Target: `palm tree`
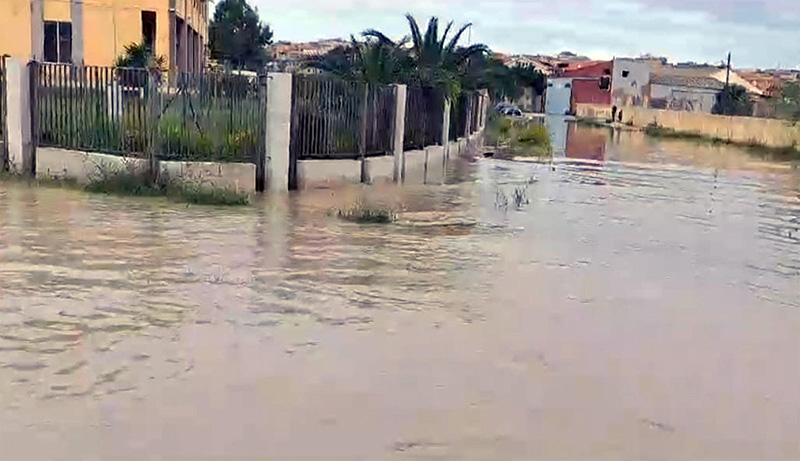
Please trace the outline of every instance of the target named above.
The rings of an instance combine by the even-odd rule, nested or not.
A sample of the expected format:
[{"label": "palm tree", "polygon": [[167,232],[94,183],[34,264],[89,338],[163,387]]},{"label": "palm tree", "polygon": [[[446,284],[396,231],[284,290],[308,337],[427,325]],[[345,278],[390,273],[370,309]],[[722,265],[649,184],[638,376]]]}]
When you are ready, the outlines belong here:
[{"label": "palm tree", "polygon": [[148,46],[143,43],[131,43],[124,46],[124,53],[115,60],[115,67],[122,68],[136,68],[161,71],[165,70],[166,64],[166,58],[162,55],[154,55]]},{"label": "palm tree", "polygon": [[452,94],[457,92],[460,88],[460,79],[463,75],[470,58],[485,55],[489,50],[484,44],[475,44],[464,47],[458,45],[460,39],[463,34],[472,24],[465,24],[448,39],[448,35],[454,23],[450,20],[440,38],[438,31],[438,17],[430,17],[424,36],[418,24],[412,15],[407,13],[406,17],[408,21],[412,40],[411,55],[415,62],[419,83],[424,87],[439,87]]}]

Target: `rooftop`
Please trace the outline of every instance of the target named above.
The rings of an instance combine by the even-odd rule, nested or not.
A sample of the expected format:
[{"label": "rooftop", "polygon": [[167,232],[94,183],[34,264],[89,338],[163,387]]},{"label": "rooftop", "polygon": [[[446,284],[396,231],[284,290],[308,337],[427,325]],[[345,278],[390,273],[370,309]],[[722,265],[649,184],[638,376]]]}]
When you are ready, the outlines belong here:
[{"label": "rooftop", "polygon": [[651,74],[650,81],[653,84],[658,84],[667,86],[682,87],[722,90],[724,87],[724,83],[710,77],[674,75]]}]

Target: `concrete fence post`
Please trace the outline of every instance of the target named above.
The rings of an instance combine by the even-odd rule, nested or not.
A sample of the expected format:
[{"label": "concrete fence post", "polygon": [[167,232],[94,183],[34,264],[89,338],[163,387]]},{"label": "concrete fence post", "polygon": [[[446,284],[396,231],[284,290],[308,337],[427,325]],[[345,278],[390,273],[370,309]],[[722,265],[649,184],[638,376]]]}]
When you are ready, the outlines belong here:
[{"label": "concrete fence post", "polygon": [[161,100],[161,92],[159,86],[159,80],[161,77],[158,72],[150,71],[147,75],[147,102],[149,133],[146,151],[147,167],[147,173],[151,181],[155,183],[160,177],[160,167],[159,163],[160,153],[160,135],[158,125],[161,114],[162,107]]},{"label": "concrete fence post", "polygon": [[30,18],[31,44],[31,50],[30,59],[34,61],[44,61],[44,0],[31,0],[30,4],[31,20]]},{"label": "concrete fence post", "polygon": [[70,9],[72,28],[72,51],[71,55],[73,64],[77,66],[83,66],[84,62],[84,0],[71,0]]},{"label": "concrete fence post", "polygon": [[297,164],[290,159],[290,141],[292,94],[292,74],[286,73],[269,73],[267,85],[266,148],[266,172],[267,190],[271,192],[284,192],[297,187]]},{"label": "concrete fence post", "polygon": [[442,137],[441,141],[444,151],[444,157],[449,159],[450,153],[449,141],[450,133],[450,121],[451,103],[449,98],[445,97],[443,101],[443,107],[442,130],[441,129]]},{"label": "concrete fence post", "polygon": [[405,116],[406,109],[407,89],[406,85],[394,85],[395,97],[394,127],[393,138],[393,154],[394,158],[393,167],[393,181],[398,183],[401,179],[401,171],[402,159],[404,152]]},{"label": "concrete fence post", "polygon": [[31,102],[31,80],[29,68],[27,63],[17,58],[8,57],[6,61],[6,98],[7,136],[8,144],[7,148],[9,169],[12,173],[28,175],[33,175],[35,171],[35,153],[33,139]]}]

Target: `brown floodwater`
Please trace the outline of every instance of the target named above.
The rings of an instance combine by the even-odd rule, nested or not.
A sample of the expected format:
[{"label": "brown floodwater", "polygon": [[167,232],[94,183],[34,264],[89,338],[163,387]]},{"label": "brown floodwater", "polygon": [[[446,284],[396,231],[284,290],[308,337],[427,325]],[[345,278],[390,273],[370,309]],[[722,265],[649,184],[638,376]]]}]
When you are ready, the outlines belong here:
[{"label": "brown floodwater", "polygon": [[[737,149],[673,141],[654,141],[637,134],[567,126],[549,119],[556,143],[554,158],[527,163],[487,159],[449,161],[445,178],[426,178],[426,184],[325,189],[260,200],[246,208],[189,207],[161,200],[115,197],[0,181],[0,459],[432,458],[437,459],[797,459],[800,455],[800,168],[762,159]],[[329,212],[361,201],[396,209],[400,221],[387,225],[364,225],[340,221]]]}]

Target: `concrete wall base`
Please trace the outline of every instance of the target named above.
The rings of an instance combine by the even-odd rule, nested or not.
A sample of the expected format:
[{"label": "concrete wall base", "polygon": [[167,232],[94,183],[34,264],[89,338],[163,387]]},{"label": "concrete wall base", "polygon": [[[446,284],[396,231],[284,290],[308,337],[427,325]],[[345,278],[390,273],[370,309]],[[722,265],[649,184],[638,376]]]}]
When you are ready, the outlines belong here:
[{"label": "concrete wall base", "polygon": [[[36,176],[42,178],[68,180],[73,180],[83,185],[107,175],[123,172],[134,174],[147,172],[148,163],[146,159],[118,156],[100,153],[41,147],[36,150]],[[187,182],[197,182],[220,188],[228,188],[250,193],[255,191],[255,164],[245,163],[186,162],[164,161],[159,163],[162,177]]]}]

